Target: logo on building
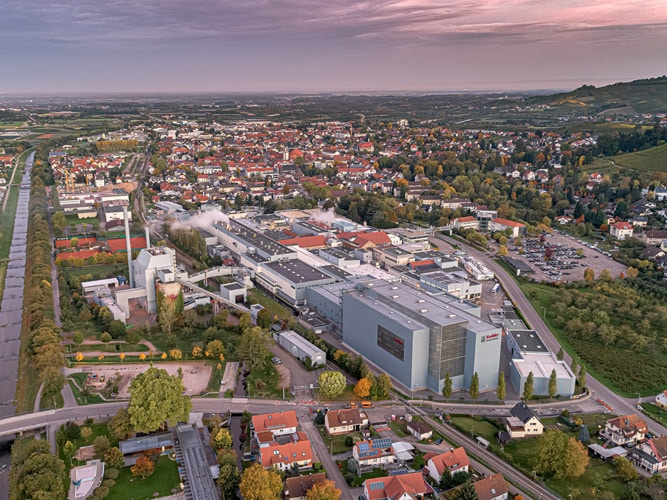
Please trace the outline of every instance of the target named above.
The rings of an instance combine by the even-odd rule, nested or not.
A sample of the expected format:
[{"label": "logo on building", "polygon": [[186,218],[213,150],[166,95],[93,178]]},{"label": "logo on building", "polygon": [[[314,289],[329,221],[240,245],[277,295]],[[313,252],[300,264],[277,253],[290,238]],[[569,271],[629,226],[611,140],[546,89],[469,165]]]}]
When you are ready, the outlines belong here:
[{"label": "logo on building", "polygon": [[482,336],[481,342],[493,341],[494,340],[500,337],[498,333],[494,333],[492,334],[487,335],[483,337]]}]

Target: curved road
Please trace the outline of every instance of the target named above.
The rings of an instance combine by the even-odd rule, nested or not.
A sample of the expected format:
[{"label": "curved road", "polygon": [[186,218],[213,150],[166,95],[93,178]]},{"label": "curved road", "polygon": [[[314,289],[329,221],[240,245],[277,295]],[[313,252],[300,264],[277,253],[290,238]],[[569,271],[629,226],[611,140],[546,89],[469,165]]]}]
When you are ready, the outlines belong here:
[{"label": "curved road", "polygon": [[[513,301],[531,327],[537,331],[549,349],[554,353],[558,352],[561,346],[530,302],[523,293],[513,277],[503,268],[484,253],[465,244],[465,251],[475,258],[481,261],[492,270],[508,295]],[[639,413],[636,406],[640,400],[624,398],[617,395],[588,373],[587,378],[587,386],[595,398],[600,399],[610,407],[615,414],[624,415]],[[647,415],[642,415],[652,434],[667,435],[667,428],[653,421]],[[462,242],[442,235],[432,238],[450,244],[462,246]],[[565,359],[570,365],[572,358],[565,352]]]}]

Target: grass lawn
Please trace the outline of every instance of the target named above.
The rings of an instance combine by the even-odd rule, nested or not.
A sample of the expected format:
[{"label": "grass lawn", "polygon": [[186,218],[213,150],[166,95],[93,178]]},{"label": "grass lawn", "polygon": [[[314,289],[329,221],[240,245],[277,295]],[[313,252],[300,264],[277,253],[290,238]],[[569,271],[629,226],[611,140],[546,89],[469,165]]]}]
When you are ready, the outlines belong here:
[{"label": "grass lawn", "polygon": [[272,299],[257,290],[250,290],[247,295],[249,303],[257,303],[268,309],[272,317],[277,316],[283,319],[291,320],[293,316],[291,312],[287,307]]},{"label": "grass lawn", "polygon": [[267,397],[282,398],[283,390],[278,388],[278,383],[280,379],[278,372],[273,364],[267,363],[267,366],[253,370],[247,378],[247,387],[248,397]]},{"label": "grass lawn", "polygon": [[652,403],[640,403],[644,413],[648,415],[658,422],[662,423],[663,425],[667,424],[667,411],[659,407]]},{"label": "grass lawn", "polygon": [[62,408],[64,405],[64,401],[63,397],[61,393],[57,393],[55,396],[47,398],[43,397],[40,400],[40,410],[46,410]]},{"label": "grass lawn", "polygon": [[345,477],[348,473],[353,479],[350,487],[356,487],[361,486],[366,479],[371,479],[376,478],[383,477],[387,476],[387,471],[377,468],[374,469],[370,472],[363,474],[359,476],[355,473],[349,473],[347,466],[347,461],[346,460],[338,462],[341,466],[341,471]]},{"label": "grass lawn", "polygon": [[[176,462],[170,459],[166,456],[160,456],[156,462],[154,474],[144,479],[133,476],[129,467],[121,468],[116,484],[111,488],[107,500],[151,499],[164,496],[171,495],[173,489],[179,489],[180,479]],[[158,495],[154,496],[157,491]]]},{"label": "grass lawn", "polygon": [[[226,361],[220,363],[216,361],[208,361],[207,364],[211,364],[213,367],[207,388],[208,392],[217,392],[221,390],[220,383],[225,370]],[[220,368],[217,366],[220,365]]]},{"label": "grass lawn", "polygon": [[[96,437],[100,436],[104,436],[108,438],[112,447],[117,446],[118,440],[109,435],[108,429],[106,424],[93,424],[90,428],[92,432],[90,436],[86,438],[82,436],[75,440],[73,442],[77,449],[86,446],[92,445]],[[62,449],[58,449],[58,456],[64,461],[67,471],[70,466],[69,461],[63,453]],[[80,462],[72,458],[72,466],[82,465],[86,462]],[[84,426],[79,426],[83,429]]]},{"label": "grass lawn", "polygon": [[327,432],[325,425],[318,426],[318,430],[325,444],[331,447],[330,452],[332,454],[337,454],[352,450],[352,446],[346,446],[345,441],[348,436],[352,437],[354,443],[363,439],[361,432],[353,432],[346,434],[342,434],[330,436]]},{"label": "grass lawn", "polygon": [[499,430],[494,424],[487,420],[478,420],[466,415],[451,415],[451,424],[461,431],[470,434],[471,430],[476,437],[480,436],[492,443],[496,442],[496,436]]},{"label": "grass lawn", "polygon": [[110,343],[108,344],[83,344],[80,346],[72,346],[72,352],[78,352],[76,351],[84,352],[99,351],[107,353],[136,352],[148,352],[149,350],[148,346],[141,344],[132,345],[125,343]]},{"label": "grass lawn", "polygon": [[[350,385],[347,385],[343,393],[336,397],[330,400],[334,401],[360,401],[360,399],[354,392],[354,386]],[[330,401],[319,396],[319,391],[316,392],[321,401]]]},{"label": "grass lawn", "polygon": [[[98,394],[92,393],[86,397],[82,396],[79,387],[83,387],[86,381],[87,373],[75,373],[68,376],[68,382],[72,389],[74,395],[79,405],[96,404],[105,402]],[[78,384],[78,386],[70,379],[75,379]]]},{"label": "grass lawn", "polygon": [[81,277],[90,274],[93,280],[98,279],[103,279],[116,277],[120,275],[127,276],[128,272],[128,267],[126,261],[125,263],[105,264],[87,265],[80,267],[68,267],[62,268],[60,272],[64,272],[69,275]]}]

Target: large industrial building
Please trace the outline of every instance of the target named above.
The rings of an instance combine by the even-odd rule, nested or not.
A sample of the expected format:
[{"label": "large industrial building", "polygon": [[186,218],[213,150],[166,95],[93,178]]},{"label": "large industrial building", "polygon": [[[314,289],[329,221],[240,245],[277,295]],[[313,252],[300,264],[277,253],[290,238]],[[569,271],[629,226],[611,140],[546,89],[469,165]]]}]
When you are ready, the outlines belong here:
[{"label": "large industrial building", "polygon": [[308,292],[308,304],[326,318],[342,327],[344,343],[376,365],[380,366],[395,379],[410,390],[429,388],[438,393],[442,391],[445,376],[448,372],[455,389],[468,388],[475,371],[479,377],[479,386],[482,391],[496,387],[501,343],[501,329],[481,320],[479,306],[444,295],[430,295],[398,281],[374,280],[356,280],[358,281],[311,288]]}]

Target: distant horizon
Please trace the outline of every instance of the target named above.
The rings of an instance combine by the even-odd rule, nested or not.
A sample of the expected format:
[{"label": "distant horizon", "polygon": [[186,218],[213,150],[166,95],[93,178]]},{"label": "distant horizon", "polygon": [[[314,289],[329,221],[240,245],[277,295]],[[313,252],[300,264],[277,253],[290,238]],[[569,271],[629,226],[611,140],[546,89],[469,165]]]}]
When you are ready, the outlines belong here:
[{"label": "distant horizon", "polygon": [[4,0],[3,5],[3,28],[0,32],[0,93],[26,95],[211,93],[215,94],[402,93],[515,92],[576,88],[584,84],[600,85],[649,77],[667,72],[667,0],[476,0],[311,0],[299,2],[294,0],[199,0],[193,3],[176,0],[76,0]]},{"label": "distant horizon", "polygon": [[0,90],[0,99],[4,97],[98,97],[157,97],[164,96],[175,97],[179,96],[196,97],[222,97],[226,96],[239,97],[314,97],[339,96],[367,96],[371,97],[394,96],[413,96],[468,94],[531,94],[548,95],[554,93],[571,92],[583,86],[593,86],[597,88],[620,83],[629,83],[633,81],[661,77],[656,75],[630,79],[608,80],[592,82],[588,81],[573,81],[571,85],[563,85],[564,79],[560,81],[562,86],[558,86],[555,81],[544,82],[544,86],[532,86],[509,88],[494,87],[484,88],[418,89],[389,89],[333,89],[317,90],[313,89],[291,90],[287,89],[265,90],[186,90],[102,90],[40,91],[6,91]]}]

